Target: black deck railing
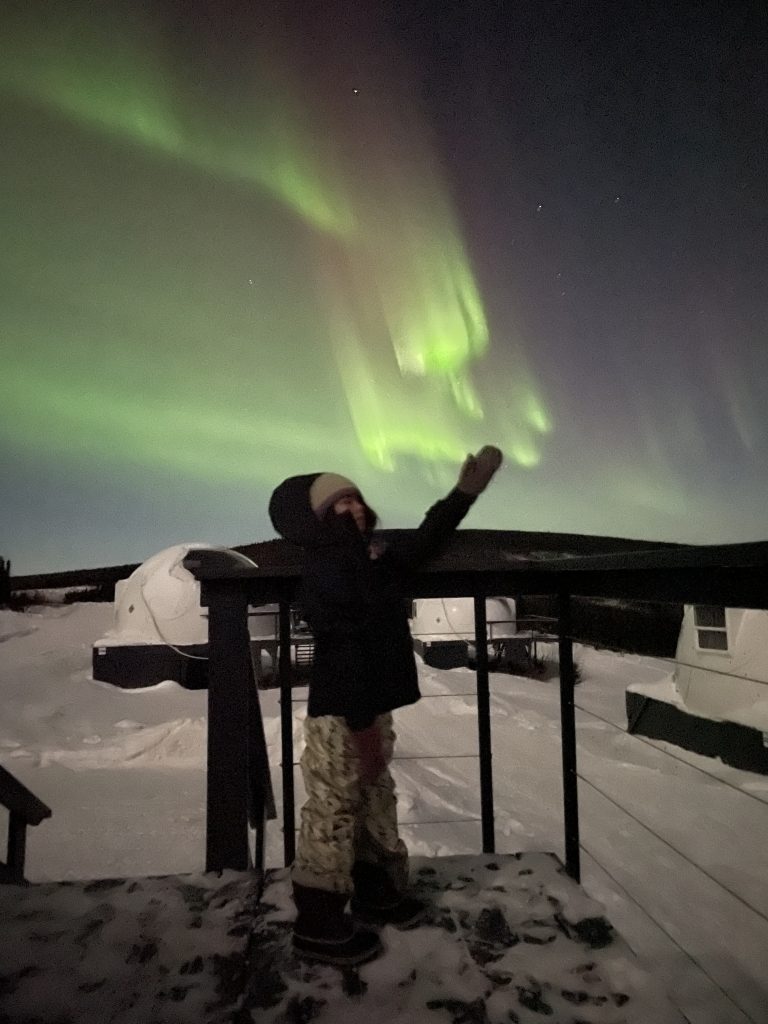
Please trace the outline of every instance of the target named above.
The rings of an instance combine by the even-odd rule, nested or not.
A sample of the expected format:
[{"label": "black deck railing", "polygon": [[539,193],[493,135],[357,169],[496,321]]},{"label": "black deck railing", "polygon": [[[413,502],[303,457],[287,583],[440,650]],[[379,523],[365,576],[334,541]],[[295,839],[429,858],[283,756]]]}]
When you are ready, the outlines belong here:
[{"label": "black deck railing", "polygon": [[[428,569],[415,576],[409,597],[474,597],[475,605],[482,848],[492,852],[495,843],[485,601],[489,596],[550,595],[558,598],[558,620],[565,861],[568,874],[580,879],[578,794],[571,612],[572,596],[768,609],[768,542],[711,547],[684,547],[543,561],[516,561],[514,568],[449,571]],[[202,583],[202,603],[209,608],[209,712],[206,870],[246,869],[254,862],[249,848],[248,823],[256,830],[256,866],[263,867],[265,816],[274,811],[264,738],[250,653],[247,623],[248,607],[279,603],[279,672],[282,712],[283,833],[286,864],[294,858],[293,745],[291,707],[290,610],[298,582],[297,574],[261,570],[240,554],[203,551],[191,551],[184,563]]]},{"label": "black deck railing", "polygon": [[0,804],[8,810],[8,827],[6,861],[0,863],[0,882],[24,883],[24,872],[26,849],[26,831],[28,826],[34,826],[51,816],[52,810],[4,768],[0,767]]}]

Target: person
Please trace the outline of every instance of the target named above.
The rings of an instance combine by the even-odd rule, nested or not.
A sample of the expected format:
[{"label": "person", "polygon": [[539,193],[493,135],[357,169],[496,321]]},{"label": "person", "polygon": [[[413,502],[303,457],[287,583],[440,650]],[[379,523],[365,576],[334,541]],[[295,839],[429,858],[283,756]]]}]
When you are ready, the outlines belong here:
[{"label": "person", "polygon": [[395,740],[391,711],[416,702],[420,696],[406,604],[409,574],[441,549],[500,467],[503,455],[489,445],[465,460],[455,488],[428,511],[421,525],[406,541],[387,547],[372,535],[378,519],[353,481],[332,472],[289,477],[274,490],[268,508],[276,532],[303,548],[304,560],[298,603],[315,639],[301,767],[307,792],[291,876],[297,913],[293,931],[293,948],[303,957],[340,965],[360,964],[376,956],[382,948],[375,928],[359,927],[345,909],[351,897],[353,916],[366,925],[413,926],[427,909],[407,893],[408,860],[406,848],[398,833],[395,786],[389,768]]}]

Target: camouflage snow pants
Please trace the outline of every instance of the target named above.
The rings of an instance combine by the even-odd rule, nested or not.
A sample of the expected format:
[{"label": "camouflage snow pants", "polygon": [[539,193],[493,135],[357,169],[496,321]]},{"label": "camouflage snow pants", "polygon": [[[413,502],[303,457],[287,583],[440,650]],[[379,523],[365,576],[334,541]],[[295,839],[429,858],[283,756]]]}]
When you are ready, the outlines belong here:
[{"label": "camouflage snow pants", "polygon": [[[308,798],[302,809],[296,857],[292,869],[292,880],[301,885],[337,892],[353,892],[351,871],[354,861],[373,863],[384,868],[397,888],[404,891],[407,883],[407,850],[398,834],[395,787],[388,767],[369,785],[361,781],[359,759],[353,748],[349,729],[344,718],[334,716],[306,717],[305,726],[306,746],[300,762]],[[382,738],[382,748],[387,766],[391,760],[395,738],[390,713],[375,719]]]}]

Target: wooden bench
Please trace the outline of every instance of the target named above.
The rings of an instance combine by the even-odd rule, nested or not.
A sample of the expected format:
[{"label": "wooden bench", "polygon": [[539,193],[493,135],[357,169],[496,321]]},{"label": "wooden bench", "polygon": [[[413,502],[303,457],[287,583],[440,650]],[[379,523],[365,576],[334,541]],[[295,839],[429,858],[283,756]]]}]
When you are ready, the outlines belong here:
[{"label": "wooden bench", "polygon": [[9,816],[6,862],[0,861],[0,883],[25,884],[24,873],[24,866],[26,847],[26,830],[28,825],[37,825],[52,814],[51,809],[46,805],[4,768],[0,766],[0,804],[8,810]]}]

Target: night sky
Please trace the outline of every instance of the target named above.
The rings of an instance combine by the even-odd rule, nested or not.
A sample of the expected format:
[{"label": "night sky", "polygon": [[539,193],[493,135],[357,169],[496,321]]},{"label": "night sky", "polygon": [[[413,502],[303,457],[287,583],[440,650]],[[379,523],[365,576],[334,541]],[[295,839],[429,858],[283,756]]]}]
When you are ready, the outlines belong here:
[{"label": "night sky", "polygon": [[199,0],[6,2],[0,15],[0,553],[21,573],[140,561],[169,544],[193,540],[235,545],[274,536],[265,511],[269,493],[286,475],[330,469],[355,478],[387,527],[416,525],[423,510],[452,485],[464,453],[490,442],[505,450],[506,465],[465,525],[717,543],[768,538],[768,7],[763,3],[337,2]]}]

